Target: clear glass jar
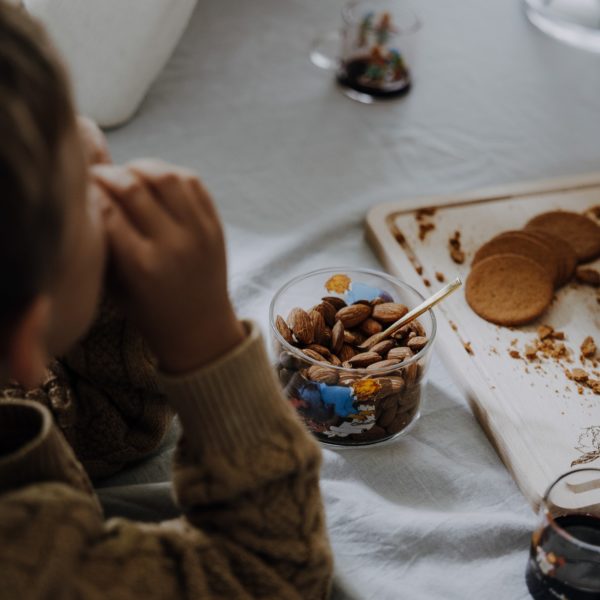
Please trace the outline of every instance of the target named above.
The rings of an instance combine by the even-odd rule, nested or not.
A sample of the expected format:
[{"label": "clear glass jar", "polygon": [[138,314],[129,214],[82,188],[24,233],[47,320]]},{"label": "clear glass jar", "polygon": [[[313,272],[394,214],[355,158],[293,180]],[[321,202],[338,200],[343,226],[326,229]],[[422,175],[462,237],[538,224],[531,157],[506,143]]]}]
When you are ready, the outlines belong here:
[{"label": "clear glass jar", "polygon": [[541,502],[539,510],[539,524],[532,536],[526,574],[526,580],[531,596],[537,600],[552,600],[558,598],[592,600],[600,598],[600,468],[579,468],[561,475],[550,485]]},{"label": "clear glass jar", "polygon": [[[342,446],[366,445],[387,441],[407,432],[419,417],[424,379],[427,373],[436,331],[435,315],[430,310],[407,327],[394,343],[394,347],[404,348],[389,355],[382,346],[380,358],[368,366],[357,367],[339,359],[332,351],[331,331],[338,318],[332,319],[330,314],[323,335],[309,343],[310,335],[302,343],[292,331],[282,326],[278,316],[287,322],[292,309],[301,308],[314,319],[311,309],[321,304],[324,297],[337,298],[347,305],[360,304],[371,306],[384,302],[402,304],[409,310],[422,302],[424,297],[412,287],[384,273],[366,269],[341,268],[321,269],[292,279],[275,294],[270,307],[270,323],[276,370],[287,397],[295,407],[310,431],[322,442]],[[347,279],[349,289],[333,291],[331,281],[336,276]],[[360,336],[357,344],[372,332],[348,328],[348,334]],[[352,337],[345,337],[343,355],[352,353]],[[409,339],[416,341],[412,349],[406,345]]]}]

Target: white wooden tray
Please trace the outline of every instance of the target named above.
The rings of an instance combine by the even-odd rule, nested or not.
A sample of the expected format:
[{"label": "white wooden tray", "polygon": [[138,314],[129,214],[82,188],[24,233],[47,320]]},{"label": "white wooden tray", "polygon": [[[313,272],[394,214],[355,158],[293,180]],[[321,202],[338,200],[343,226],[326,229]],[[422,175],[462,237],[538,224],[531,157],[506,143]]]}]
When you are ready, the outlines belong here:
[{"label": "white wooden tray", "polygon": [[[571,367],[582,367],[599,377],[600,365],[580,364],[580,343],[590,334],[600,348],[600,308],[597,291],[593,287],[570,284],[559,291],[549,311],[533,324],[518,328],[502,328],[482,320],[467,305],[462,289],[435,309],[438,317],[437,350],[467,396],[473,412],[527,499],[536,507],[548,484],[561,473],[570,469],[572,462],[586,456],[590,466],[600,466],[600,396],[586,388],[581,395],[575,384],[565,376],[565,366],[546,360],[535,363],[510,357],[509,350],[523,350],[525,343],[534,340],[539,324],[548,324],[565,333],[567,346],[573,350]],[[474,251],[489,238],[502,231],[521,228],[530,217],[548,210],[563,209],[580,212],[600,204],[600,173],[527,184],[514,185],[456,196],[422,198],[376,206],[367,215],[367,237],[386,268],[392,273],[428,295],[443,285],[435,279],[437,271],[448,280],[459,274],[465,281]],[[448,241],[457,229],[461,234],[462,247],[466,254],[465,264],[456,265],[449,256]],[[420,241],[416,210],[434,206],[436,213],[425,219],[436,226]],[[465,350],[466,343],[471,344],[472,355]],[[591,265],[597,268],[600,260]]]}]

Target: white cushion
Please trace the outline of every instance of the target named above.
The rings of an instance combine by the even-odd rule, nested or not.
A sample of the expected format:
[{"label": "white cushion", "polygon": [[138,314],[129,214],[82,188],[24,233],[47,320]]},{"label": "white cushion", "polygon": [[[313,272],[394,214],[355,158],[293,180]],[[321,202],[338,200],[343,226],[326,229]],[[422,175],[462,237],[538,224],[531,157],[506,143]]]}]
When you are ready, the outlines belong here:
[{"label": "white cushion", "polygon": [[114,126],[123,123],[131,117],[143,99],[150,85],[166,63],[184,30],[197,0],[23,0],[29,12],[43,21],[66,61],[70,70],[79,111],[96,120],[101,126]]}]

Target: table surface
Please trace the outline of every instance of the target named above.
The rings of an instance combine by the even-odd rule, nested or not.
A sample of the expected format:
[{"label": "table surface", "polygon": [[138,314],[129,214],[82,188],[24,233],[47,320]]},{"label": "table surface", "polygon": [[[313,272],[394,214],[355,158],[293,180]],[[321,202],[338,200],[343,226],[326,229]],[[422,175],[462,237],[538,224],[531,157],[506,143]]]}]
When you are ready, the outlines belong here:
[{"label": "table surface", "polygon": [[[310,65],[307,54],[313,36],[337,28],[342,1],[296,0],[200,0],[184,37],[133,121],[107,135],[116,162],[146,154],[196,168],[213,194],[227,229],[231,291],[240,314],[259,320],[267,334],[267,309],[274,291],[292,276],[323,266],[380,267],[363,237],[363,221],[368,208],[377,203],[429,194],[455,192],[486,186],[597,170],[600,157],[600,56],[567,47],[545,37],[526,22],[519,0],[420,1],[417,8],[425,26],[420,33],[414,65],[414,89],[403,99],[365,107],[342,96],[329,74]],[[325,450],[322,483],[332,544],[336,555],[335,599],[526,599],[524,576],[529,537],[537,520],[479,428],[457,388],[437,357],[432,365],[422,417],[416,427],[397,443],[376,448],[339,451]],[[135,473],[113,480],[114,484],[168,481],[167,452]]]}]

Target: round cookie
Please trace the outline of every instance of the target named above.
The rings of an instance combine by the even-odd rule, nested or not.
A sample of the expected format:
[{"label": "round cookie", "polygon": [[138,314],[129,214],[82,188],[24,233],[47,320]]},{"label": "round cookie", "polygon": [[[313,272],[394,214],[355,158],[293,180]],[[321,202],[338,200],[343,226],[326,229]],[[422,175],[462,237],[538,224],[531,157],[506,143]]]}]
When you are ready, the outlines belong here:
[{"label": "round cookie", "polygon": [[572,246],[564,239],[544,230],[532,229],[528,229],[527,233],[536,237],[541,241],[546,243],[550,250],[554,254],[558,267],[558,274],[556,285],[558,288],[570,281],[574,274],[577,263],[577,256]]},{"label": "round cookie", "polygon": [[540,229],[553,234],[567,241],[574,249],[579,262],[585,262],[593,259],[600,255],[600,227],[590,219],[578,213],[563,211],[553,211],[551,212],[543,213],[533,218],[526,224],[525,229]]},{"label": "round cookie", "polygon": [[547,271],[552,281],[555,282],[558,280],[558,265],[552,252],[549,252],[548,246],[541,241],[523,231],[507,231],[496,236],[481,246],[475,255],[472,262],[472,266],[491,256],[502,254],[514,254],[526,257],[534,261]]},{"label": "round cookie", "polygon": [[465,293],[468,304],[482,318],[498,325],[511,326],[523,325],[539,317],[549,306],[553,297],[553,282],[547,271],[536,262],[526,257],[513,254],[498,254],[481,260],[472,269],[467,279]]}]

